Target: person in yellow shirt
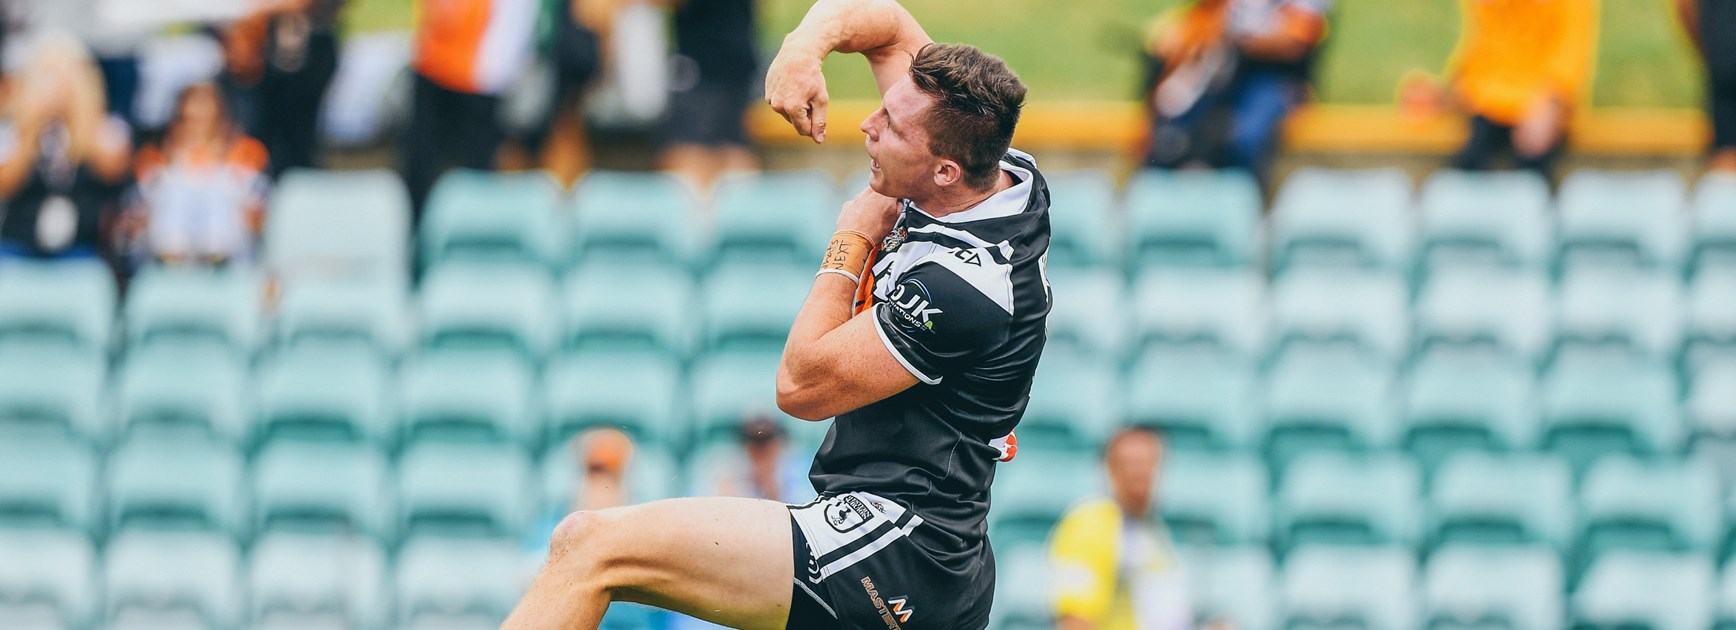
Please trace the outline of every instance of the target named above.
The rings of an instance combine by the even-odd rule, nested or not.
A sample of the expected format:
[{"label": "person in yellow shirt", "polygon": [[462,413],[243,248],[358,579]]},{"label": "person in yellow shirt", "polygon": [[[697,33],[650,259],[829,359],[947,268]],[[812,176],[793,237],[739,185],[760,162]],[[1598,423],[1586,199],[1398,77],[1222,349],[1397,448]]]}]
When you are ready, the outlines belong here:
[{"label": "person in yellow shirt", "polygon": [[1452,167],[1464,170],[1489,169],[1501,154],[1510,152],[1517,167],[1550,176],[1563,150],[1572,109],[1584,101],[1592,74],[1597,34],[1599,0],[1461,0],[1462,29],[1457,48],[1447,66],[1447,78],[1458,103],[1471,115],[1469,137],[1463,149],[1452,159]]},{"label": "person in yellow shirt", "polygon": [[1112,436],[1103,451],[1111,497],[1084,500],[1070,509],[1057,526],[1050,539],[1050,560],[1055,576],[1052,602],[1059,630],[1184,630],[1193,627],[1193,615],[1184,575],[1168,532],[1158,517],[1153,494],[1164,452],[1164,444],[1158,433],[1146,428],[1127,428]]}]

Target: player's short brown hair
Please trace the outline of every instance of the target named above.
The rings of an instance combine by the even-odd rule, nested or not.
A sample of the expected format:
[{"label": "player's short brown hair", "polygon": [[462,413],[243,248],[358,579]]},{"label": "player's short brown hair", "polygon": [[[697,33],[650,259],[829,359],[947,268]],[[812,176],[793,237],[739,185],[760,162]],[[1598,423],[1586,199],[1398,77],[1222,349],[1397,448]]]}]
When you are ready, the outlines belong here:
[{"label": "player's short brown hair", "polygon": [[1001,59],[968,45],[931,43],[923,47],[914,58],[910,70],[912,81],[918,89],[937,100],[922,124],[929,135],[929,148],[935,155],[957,161],[965,171],[965,183],[976,190],[993,186],[999,162],[1010,146],[1027,90],[1020,80]]}]

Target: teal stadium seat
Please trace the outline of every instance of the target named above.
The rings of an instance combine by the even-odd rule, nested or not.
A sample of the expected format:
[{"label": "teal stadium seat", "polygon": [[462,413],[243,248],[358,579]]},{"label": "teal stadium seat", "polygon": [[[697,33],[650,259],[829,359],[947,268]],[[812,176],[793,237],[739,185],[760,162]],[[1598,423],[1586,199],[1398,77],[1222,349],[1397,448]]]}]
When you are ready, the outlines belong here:
[{"label": "teal stadium seat", "polygon": [[513,356],[487,352],[446,351],[425,353],[406,362],[400,373],[401,440],[406,444],[421,440],[500,443],[534,446],[542,437],[534,402],[535,374]]},{"label": "teal stadium seat", "polygon": [[38,262],[33,261],[9,261],[0,267],[0,343],[9,344],[21,340],[51,340],[92,352],[108,352],[114,334],[117,297],[114,277],[106,265],[95,261]]},{"label": "teal stadium seat", "polygon": [[1321,546],[1297,550],[1286,559],[1281,584],[1285,623],[1280,627],[1296,630],[1355,627],[1371,630],[1403,630],[1417,627],[1420,615],[1415,554],[1411,549],[1399,547],[1343,547]]},{"label": "teal stadium seat", "polygon": [[399,458],[396,494],[400,539],[419,536],[512,538],[523,535],[529,522],[535,488],[529,462],[522,449],[503,445],[425,443],[410,446]]},{"label": "teal stadium seat", "polygon": [[69,436],[101,444],[107,441],[112,430],[111,421],[106,413],[107,365],[103,355],[78,349],[33,343],[10,345],[0,353],[0,436],[34,435],[47,433]]},{"label": "teal stadium seat", "polygon": [[1265,354],[1270,336],[1265,282],[1259,274],[1243,270],[1203,270],[1154,270],[1139,277],[1132,292],[1136,348],[1150,348],[1156,345],[1175,348],[1201,348],[1230,356],[1257,358]]},{"label": "teal stadium seat", "polygon": [[106,597],[104,627],[118,630],[180,627],[225,628],[236,627],[242,622],[245,583],[243,579],[241,550],[230,536],[208,532],[186,531],[127,531],[112,538],[105,551],[103,587]]},{"label": "teal stadium seat", "polygon": [[1177,171],[1141,170],[1127,183],[1126,200],[1130,239],[1130,256],[1136,271],[1141,272],[1159,267],[1222,267],[1251,268],[1261,263],[1261,218],[1262,200],[1258,185],[1248,173],[1232,170],[1204,171]]},{"label": "teal stadium seat", "polygon": [[443,175],[430,193],[418,236],[421,265],[425,270],[449,262],[501,262],[547,268],[557,262],[557,249],[561,232],[560,189],[550,177],[539,172],[505,174],[471,170],[454,170]]},{"label": "teal stadium seat", "polygon": [[275,338],[280,346],[348,344],[368,347],[385,358],[395,357],[409,346],[412,332],[408,290],[402,276],[362,276],[332,279],[308,278],[287,283],[278,302],[274,324]]},{"label": "teal stadium seat", "polygon": [[1692,204],[1693,219],[1691,228],[1692,240],[1690,247],[1689,270],[1694,276],[1715,268],[1728,269],[1736,268],[1736,176],[1709,174],[1702,179],[1696,189]]},{"label": "teal stadium seat", "polygon": [[245,463],[239,451],[226,445],[186,440],[133,440],[118,447],[109,457],[105,472],[108,503],[107,518],[109,532],[131,529],[191,531],[210,532],[233,538],[247,533],[243,512]]},{"label": "teal stadium seat", "polygon": [[[637,443],[625,475],[628,502],[641,503],[685,495],[686,485],[682,480],[681,467],[669,449],[656,444]],[[578,494],[584,492],[578,482],[586,473],[572,443],[551,444],[543,457],[537,474],[541,475],[541,494],[538,500],[542,513],[564,515],[572,510],[575,499],[583,499]]]},{"label": "teal stadium seat", "polygon": [[12,438],[0,440],[0,538],[6,538],[19,529],[53,528],[83,533],[101,531],[97,517],[99,506],[99,467],[102,462],[87,443],[63,438]]},{"label": "teal stadium seat", "polygon": [[0,627],[21,629],[32,628],[86,628],[92,623],[100,601],[97,585],[97,551],[85,533],[65,530],[17,530],[0,528]]},{"label": "teal stadium seat", "polygon": [[1697,275],[1689,287],[1686,307],[1684,341],[1681,360],[1686,370],[1701,367],[1714,360],[1728,362],[1736,359],[1736,266],[1708,270]]},{"label": "teal stadium seat", "polygon": [[1728,630],[1736,626],[1736,562],[1726,559],[1723,564],[1717,586],[1716,596],[1716,622],[1712,627],[1716,630]]},{"label": "teal stadium seat", "polygon": [[1690,373],[1690,383],[1684,410],[1695,437],[1702,439],[1736,440],[1736,361],[1724,361],[1709,362]]},{"label": "teal stadium seat", "polygon": [[253,545],[247,570],[247,627],[263,630],[293,630],[305,628],[340,628],[375,629],[387,627],[386,554],[377,541],[363,538],[282,533],[275,533],[262,538]]},{"label": "teal stadium seat", "polygon": [[829,174],[815,169],[726,176],[718,181],[713,193],[714,221],[710,236],[708,261],[712,265],[748,261],[809,265],[820,259],[842,202]]},{"label": "teal stadium seat", "polygon": [[396,609],[396,627],[411,630],[494,628],[504,621],[529,584],[528,568],[518,547],[511,541],[426,538],[406,542],[396,561],[392,599]]},{"label": "teal stadium seat", "polygon": [[1269,463],[1279,472],[1299,453],[1315,450],[1368,451],[1396,446],[1399,428],[1397,398],[1391,371],[1385,364],[1336,354],[1290,353],[1271,368],[1264,391],[1263,401],[1265,436],[1263,440]]},{"label": "teal stadium seat", "polygon": [[1185,547],[1181,550],[1182,570],[1188,575],[1191,602],[1198,627],[1206,627],[1216,621],[1227,622],[1231,627],[1248,630],[1278,630],[1279,599],[1277,567],[1268,548],[1264,546],[1239,546],[1235,547]]},{"label": "teal stadium seat", "polygon": [[806,267],[742,263],[722,267],[712,271],[701,288],[704,347],[711,351],[731,349],[781,350],[796,316],[813,284],[813,272]]},{"label": "teal stadium seat", "polygon": [[1400,275],[1380,272],[1351,272],[1320,269],[1300,269],[1284,276],[1274,284],[1271,302],[1275,342],[1274,353],[1284,353],[1298,347],[1348,346],[1370,357],[1396,362],[1407,354],[1410,342],[1408,289]]},{"label": "teal stadium seat", "polygon": [[1271,221],[1274,266],[1281,274],[1296,266],[1354,267],[1408,273],[1413,256],[1415,224],[1412,212],[1412,187],[1409,177],[1400,169],[1341,170],[1307,167],[1291,174],[1274,199]]},{"label": "teal stadium seat", "polygon": [[1673,357],[1681,345],[1683,308],[1680,283],[1673,275],[1662,273],[1638,273],[1622,270],[1571,271],[1562,279],[1556,304],[1555,353],[1611,349],[1638,357],[1662,360]]},{"label": "teal stadium seat", "polygon": [[615,171],[591,171],[576,186],[568,237],[568,251],[574,256],[570,263],[585,263],[597,259],[632,259],[686,265],[691,257],[694,239],[692,227],[695,202],[690,192],[674,177],[660,173],[635,173]]},{"label": "teal stadium seat", "polygon": [[753,414],[780,414],[776,402],[776,373],[782,356],[778,353],[766,351],[732,351],[712,353],[701,357],[693,364],[689,375],[690,409],[692,421],[690,438],[695,445],[722,439],[733,439],[742,420]]},{"label": "teal stadium seat", "polygon": [[1597,560],[1571,597],[1572,628],[1650,628],[1658,630],[1696,630],[1710,627],[1714,616],[1714,569],[1708,558],[1699,555],[1615,552]]},{"label": "teal stadium seat", "polygon": [[118,373],[114,412],[123,435],[146,433],[196,434],[237,443],[248,434],[248,394],[250,377],[247,364],[238,356],[226,350],[212,346],[185,346],[154,345],[129,354]]},{"label": "teal stadium seat", "polygon": [[585,428],[607,426],[624,430],[640,444],[683,444],[686,436],[683,405],[681,365],[662,353],[599,351],[564,355],[551,363],[544,377],[542,410],[547,415],[545,443],[555,444]]},{"label": "teal stadium seat", "polygon": [[1270,542],[1270,523],[1267,472],[1258,457],[1241,454],[1200,453],[1168,451],[1159,474],[1158,506],[1175,542],[1184,546],[1200,547],[1213,546],[1265,545]]},{"label": "teal stadium seat", "polygon": [[350,275],[402,277],[410,271],[410,201],[401,179],[392,171],[381,169],[360,171],[331,171],[293,170],[280,177],[273,188],[264,234],[265,265],[281,280],[294,281],[306,276],[341,276]]},{"label": "teal stadium seat", "polygon": [[1412,367],[1403,396],[1403,444],[1429,471],[1456,452],[1471,450],[1498,452],[1530,450],[1537,445],[1539,431],[1533,370],[1529,364],[1501,357],[1443,352],[1427,355]]},{"label": "teal stadium seat", "polygon": [[1005,553],[997,553],[995,605],[992,609],[990,627],[999,630],[1036,630],[1056,627],[1053,609],[1055,575],[1045,545],[1038,543],[1029,543],[1007,547]]},{"label": "teal stadium seat", "polygon": [[1223,451],[1252,449],[1258,446],[1262,427],[1257,374],[1251,361],[1230,357],[1179,355],[1155,348],[1135,363],[1127,376],[1125,414],[1130,424],[1154,427],[1162,431],[1168,445],[1175,449]]},{"label": "teal stadium seat", "polygon": [[1582,266],[1647,269],[1673,274],[1680,267],[1687,246],[1686,186],[1677,173],[1669,170],[1621,172],[1580,169],[1567,176],[1561,184],[1559,195],[1559,236],[1557,246],[1557,263],[1563,271]]},{"label": "teal stadium seat", "polygon": [[263,284],[260,277],[250,270],[234,269],[215,270],[195,268],[151,267],[140,272],[131,283],[123,310],[129,345],[134,350],[158,343],[178,345],[193,344],[214,344],[249,358],[262,340]]},{"label": "teal stadium seat", "polygon": [[1045,352],[1032,384],[1024,414],[1018,426],[1019,443],[1026,448],[1062,449],[1083,452],[1098,452],[1123,415],[1119,407],[1122,399],[1119,369],[1103,356],[1053,349]]},{"label": "teal stadium seat", "polygon": [[1440,348],[1489,350],[1533,364],[1541,363],[1553,340],[1552,294],[1549,278],[1535,271],[1473,268],[1445,268],[1433,272],[1422,286],[1414,306],[1416,348],[1424,354]]},{"label": "teal stadium seat", "polygon": [[1053,301],[1046,321],[1047,331],[1046,350],[1066,348],[1114,357],[1126,349],[1128,321],[1123,277],[1113,269],[1102,267],[1080,268],[1051,268],[1048,273],[1052,287],[1059,287],[1067,298]]},{"label": "teal stadium seat", "polygon": [[562,330],[563,346],[578,350],[628,348],[634,349],[653,348],[678,359],[686,357],[694,346],[696,289],[684,270],[665,265],[621,264],[603,260],[582,266],[568,273],[561,297],[566,315]]},{"label": "teal stadium seat", "polygon": [[431,349],[462,348],[487,348],[513,351],[532,363],[538,362],[555,348],[558,318],[554,284],[543,270],[524,266],[479,264],[445,264],[429,272],[423,281],[419,296],[422,346]]},{"label": "teal stadium seat", "polygon": [[1564,596],[1565,582],[1559,559],[1553,550],[1542,548],[1499,549],[1456,547],[1442,550],[1433,555],[1424,571],[1422,595],[1426,627],[1436,630],[1468,630],[1488,628],[1507,628],[1511,630],[1551,630],[1567,627]]},{"label": "teal stadium seat", "polygon": [[1013,461],[996,464],[996,481],[990,504],[989,522],[990,536],[995,545],[1007,547],[1044,542],[1053,528],[1069,507],[1081,499],[1103,495],[1105,487],[1100,459],[1093,454],[1073,453],[1051,450],[1023,449]]},{"label": "teal stadium seat", "polygon": [[398,427],[393,401],[393,371],[378,356],[361,347],[334,347],[302,346],[289,348],[274,355],[262,364],[255,398],[254,442],[268,444],[279,439],[332,439],[379,445],[390,445],[397,439]]},{"label": "teal stadium seat", "polygon": [[1051,194],[1049,263],[1055,267],[1119,268],[1122,260],[1121,246],[1124,241],[1120,227],[1122,213],[1118,211],[1115,186],[1107,174],[1099,170],[1074,171],[1047,173],[1043,176]]},{"label": "teal stadium seat", "polygon": [[1551,202],[1548,182],[1536,174],[1524,171],[1480,172],[1441,170],[1430,176],[1420,190],[1419,265],[1425,275],[1444,269],[1471,267],[1545,269],[1550,259],[1553,244]]},{"label": "teal stadium seat", "polygon": [[1705,460],[1642,463],[1628,458],[1612,457],[1600,461],[1587,473],[1580,492],[1579,559],[1588,561],[1615,550],[1698,553],[1709,556],[1716,550],[1723,527],[1722,498],[1715,469]]},{"label": "teal stadium seat", "polygon": [[1419,542],[1422,527],[1421,476],[1414,462],[1402,456],[1389,454],[1361,457],[1335,453],[1315,453],[1300,456],[1283,475],[1275,496],[1276,532],[1280,549],[1293,550],[1318,545],[1382,546],[1387,545],[1414,546]]},{"label": "teal stadium seat", "polygon": [[1436,473],[1429,495],[1431,509],[1426,539],[1429,548],[1474,547],[1497,547],[1507,549],[1543,545],[1558,554],[1568,553],[1574,533],[1574,511],[1573,478],[1565,461],[1544,455],[1465,452],[1448,459]]},{"label": "teal stadium seat", "polygon": [[286,441],[267,445],[252,462],[254,472],[251,485],[252,529],[261,535],[273,532],[327,536],[360,536],[383,542],[392,531],[388,518],[390,465],[383,451],[371,446],[339,443]]},{"label": "teal stadium seat", "polygon": [[1543,446],[1568,458],[1577,471],[1583,471],[1594,460],[1604,455],[1620,453],[1641,456],[1680,452],[1685,443],[1686,428],[1677,405],[1677,382],[1668,367],[1656,363],[1613,360],[1603,357],[1559,361],[1543,378],[1540,389],[1542,410]]}]

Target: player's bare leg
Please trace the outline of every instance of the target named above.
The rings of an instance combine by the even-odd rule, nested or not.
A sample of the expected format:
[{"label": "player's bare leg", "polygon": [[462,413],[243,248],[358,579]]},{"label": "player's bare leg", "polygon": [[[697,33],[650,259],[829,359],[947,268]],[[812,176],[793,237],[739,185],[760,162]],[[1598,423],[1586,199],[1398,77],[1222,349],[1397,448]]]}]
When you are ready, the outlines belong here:
[{"label": "player's bare leg", "polygon": [[525,596],[502,627],[506,629],[596,629],[610,601],[632,601],[663,608],[735,628],[781,630],[786,625],[793,586],[792,535],[788,507],[780,503],[753,499],[717,497],[673,499],[614,509],[570,514],[557,528],[551,540],[549,558]]}]

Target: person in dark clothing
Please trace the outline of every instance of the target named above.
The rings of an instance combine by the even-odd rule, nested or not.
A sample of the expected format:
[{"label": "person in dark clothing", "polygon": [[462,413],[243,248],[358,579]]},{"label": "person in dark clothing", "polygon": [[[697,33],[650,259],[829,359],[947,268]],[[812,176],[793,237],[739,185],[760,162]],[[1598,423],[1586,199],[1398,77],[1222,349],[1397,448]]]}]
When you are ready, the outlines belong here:
[{"label": "person in dark clothing", "polygon": [[107,253],[105,228],[127,176],[131,151],[131,130],[122,119],[106,113],[100,73],[82,45],[69,36],[46,36],[35,44],[26,65],[17,79],[13,125],[0,135],[0,197],[9,201],[0,215],[0,257],[52,258],[101,256]]},{"label": "person in dark clothing", "polygon": [[1707,105],[1712,131],[1708,168],[1717,172],[1736,173],[1736,0],[1677,0],[1679,18],[1703,57],[1707,79]]},{"label": "person in dark clothing", "polygon": [[684,178],[704,191],[724,172],[757,170],[760,163],[745,129],[744,119],[748,106],[755,101],[760,72],[755,23],[755,0],[676,0],[673,19],[676,51],[676,69],[672,79],[672,93],[661,129],[659,166]]},{"label": "person in dark clothing", "polygon": [[543,0],[536,37],[538,53],[552,71],[552,92],[549,96],[545,114],[539,124],[517,138],[526,156],[563,184],[568,186],[591,167],[592,158],[588,129],[585,123],[584,100],[605,65],[605,41],[611,29],[617,0]]},{"label": "person in dark clothing", "polygon": [[225,39],[233,82],[245,90],[249,103],[243,108],[245,129],[264,144],[272,159],[270,174],[274,178],[289,168],[316,168],[320,166],[319,119],[327,91],[336,73],[339,55],[340,16],[348,0],[272,0],[230,28]]}]

